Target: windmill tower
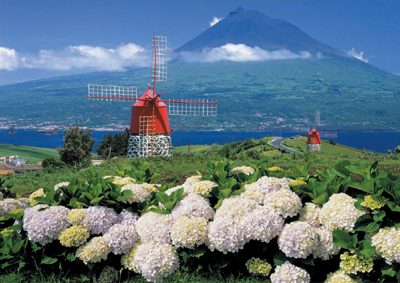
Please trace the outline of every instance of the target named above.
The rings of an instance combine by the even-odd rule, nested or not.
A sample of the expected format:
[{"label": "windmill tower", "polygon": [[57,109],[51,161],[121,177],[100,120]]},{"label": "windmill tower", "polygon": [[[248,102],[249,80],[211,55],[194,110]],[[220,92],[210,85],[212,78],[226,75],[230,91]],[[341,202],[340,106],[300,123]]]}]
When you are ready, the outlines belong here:
[{"label": "windmill tower", "polygon": [[95,100],[111,101],[116,100],[136,101],[132,106],[130,125],[130,129],[126,131],[130,134],[127,157],[168,156],[172,156],[172,151],[171,134],[172,130],[169,126],[168,115],[193,116],[217,116],[217,102],[209,101],[204,99],[195,101],[191,100],[166,100],[160,99],[161,93],[156,94],[156,81],[167,81],[167,38],[164,36],[153,36],[153,54],[152,62],[153,88],[149,87],[138,99],[137,94],[137,88],[132,86],[121,86],[89,85],[87,98]]},{"label": "windmill tower", "polygon": [[320,114],[319,110],[316,110],[315,113],[315,125],[313,129],[309,132],[307,140],[307,152],[314,151],[321,151],[321,142],[320,135],[316,129],[317,125],[320,125]]}]

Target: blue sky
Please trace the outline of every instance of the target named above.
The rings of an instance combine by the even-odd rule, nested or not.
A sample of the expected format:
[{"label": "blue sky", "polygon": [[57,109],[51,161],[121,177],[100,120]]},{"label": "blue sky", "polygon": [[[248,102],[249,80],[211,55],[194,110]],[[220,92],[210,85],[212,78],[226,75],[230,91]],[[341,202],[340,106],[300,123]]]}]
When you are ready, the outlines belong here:
[{"label": "blue sky", "polygon": [[[209,27],[214,17],[223,18],[239,6],[247,10],[257,10],[270,17],[283,19],[292,23],[317,40],[354,55],[361,56],[370,63],[390,72],[400,74],[400,1],[167,1],[13,1],[1,0],[0,5],[0,83],[5,84],[41,78],[101,70],[112,70],[148,41],[152,34],[167,35],[170,49],[177,48],[193,38]],[[147,53],[141,53],[135,64],[139,66],[147,64]],[[96,57],[89,60],[83,53]]]}]

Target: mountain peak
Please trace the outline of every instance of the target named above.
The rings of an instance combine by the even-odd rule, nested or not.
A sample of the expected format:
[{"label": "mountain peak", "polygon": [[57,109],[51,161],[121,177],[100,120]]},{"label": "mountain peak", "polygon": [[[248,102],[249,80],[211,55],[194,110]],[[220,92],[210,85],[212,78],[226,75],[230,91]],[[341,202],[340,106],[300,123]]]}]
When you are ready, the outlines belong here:
[{"label": "mountain peak", "polygon": [[239,6],[237,9],[231,12],[230,12],[228,16],[230,16],[236,14],[240,12],[245,11],[242,7]]},{"label": "mountain peak", "polygon": [[282,49],[297,53],[305,51],[309,52],[313,54],[321,53],[325,55],[342,55],[343,52],[317,41],[294,25],[286,21],[269,17],[259,11],[253,10],[247,10],[240,7],[230,13],[227,17],[208,29],[192,40],[188,42],[176,50],[176,52],[187,51],[201,51],[206,48],[210,49],[220,47],[229,43],[234,44],[244,44],[250,47],[258,47],[270,51],[274,51]]}]

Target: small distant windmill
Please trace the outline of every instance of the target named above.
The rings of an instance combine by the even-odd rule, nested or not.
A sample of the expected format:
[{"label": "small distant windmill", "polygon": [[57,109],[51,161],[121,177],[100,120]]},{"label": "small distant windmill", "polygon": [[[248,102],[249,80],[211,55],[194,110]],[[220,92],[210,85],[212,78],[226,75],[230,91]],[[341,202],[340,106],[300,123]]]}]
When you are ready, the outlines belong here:
[{"label": "small distant windmill", "polygon": [[117,100],[136,101],[132,106],[130,125],[130,129],[126,131],[130,134],[127,157],[166,156],[172,156],[171,130],[169,126],[168,115],[193,116],[217,116],[217,102],[206,100],[166,100],[160,99],[161,94],[155,92],[156,81],[167,81],[167,38],[164,36],[157,36],[153,35],[153,54],[152,58],[153,90],[149,85],[147,90],[138,99],[137,94],[137,87],[131,86],[110,86],[89,84],[87,98],[95,100],[101,100],[110,101]]}]

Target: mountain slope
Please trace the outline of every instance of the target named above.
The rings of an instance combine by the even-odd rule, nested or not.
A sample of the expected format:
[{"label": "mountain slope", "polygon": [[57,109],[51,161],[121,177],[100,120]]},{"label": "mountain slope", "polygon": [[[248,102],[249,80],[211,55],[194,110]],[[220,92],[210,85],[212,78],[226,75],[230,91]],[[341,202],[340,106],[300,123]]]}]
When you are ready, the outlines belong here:
[{"label": "mountain slope", "polygon": [[208,29],[192,40],[175,50],[175,52],[188,51],[200,51],[206,48],[214,48],[222,46],[229,43],[238,44],[244,44],[251,47],[257,46],[268,51],[273,51],[281,49],[286,49],[296,53],[303,51],[307,51],[313,54],[320,53],[327,55],[342,55],[343,52],[322,43],[314,39],[292,24],[283,20],[271,18],[258,11],[250,11],[240,8],[230,13],[227,17]]}]

